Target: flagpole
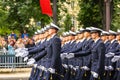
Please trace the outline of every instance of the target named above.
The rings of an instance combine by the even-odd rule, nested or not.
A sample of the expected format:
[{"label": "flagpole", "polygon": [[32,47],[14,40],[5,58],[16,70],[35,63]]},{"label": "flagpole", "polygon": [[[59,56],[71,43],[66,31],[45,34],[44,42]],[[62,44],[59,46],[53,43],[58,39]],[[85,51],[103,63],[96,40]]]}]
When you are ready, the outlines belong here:
[{"label": "flagpole", "polygon": [[53,0],[53,20],[56,25],[57,23],[57,0]]}]

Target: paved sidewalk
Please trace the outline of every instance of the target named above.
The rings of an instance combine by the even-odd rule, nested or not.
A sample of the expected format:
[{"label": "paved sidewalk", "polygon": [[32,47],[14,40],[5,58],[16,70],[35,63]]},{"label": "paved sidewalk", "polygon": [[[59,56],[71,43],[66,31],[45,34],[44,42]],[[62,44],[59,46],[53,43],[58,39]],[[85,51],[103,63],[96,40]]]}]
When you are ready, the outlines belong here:
[{"label": "paved sidewalk", "polygon": [[31,68],[18,68],[20,69],[16,69],[13,71],[10,69],[0,69],[0,80],[28,80],[28,79],[30,75]]}]

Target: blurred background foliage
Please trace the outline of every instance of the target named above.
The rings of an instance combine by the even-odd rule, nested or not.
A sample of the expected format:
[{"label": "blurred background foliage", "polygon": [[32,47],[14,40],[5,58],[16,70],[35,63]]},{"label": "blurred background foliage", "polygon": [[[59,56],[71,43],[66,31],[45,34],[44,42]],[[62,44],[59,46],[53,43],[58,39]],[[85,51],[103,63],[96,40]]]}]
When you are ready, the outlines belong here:
[{"label": "blurred background foliage", "polygon": [[[41,28],[52,21],[52,18],[42,14],[40,8],[39,4],[39,0],[0,0],[0,35],[4,35],[9,34],[12,32],[10,31],[14,31],[18,34],[23,32],[23,30],[27,30],[28,34],[29,32],[31,36],[36,30]],[[103,8],[104,3],[103,0],[58,0],[57,4],[58,8],[57,15],[58,13],[58,24],[61,28],[62,31],[67,31],[71,29],[73,27],[78,30],[81,27],[86,27],[93,26],[98,27],[102,29],[105,27],[104,22],[104,6]],[[116,30],[120,28],[120,0],[113,0],[112,3],[112,16],[111,29],[116,31]],[[51,0],[51,4],[53,7],[52,2],[53,0]]]}]

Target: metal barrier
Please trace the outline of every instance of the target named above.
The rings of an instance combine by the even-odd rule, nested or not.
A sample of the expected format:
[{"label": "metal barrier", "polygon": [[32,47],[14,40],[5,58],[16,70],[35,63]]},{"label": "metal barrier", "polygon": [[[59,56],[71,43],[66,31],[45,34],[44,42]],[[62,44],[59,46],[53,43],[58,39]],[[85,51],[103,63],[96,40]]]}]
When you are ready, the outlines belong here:
[{"label": "metal barrier", "polygon": [[0,68],[25,68],[30,66],[27,66],[26,62],[23,61],[23,58],[19,57],[15,57],[15,55],[11,55],[3,52],[3,51],[0,50]]}]

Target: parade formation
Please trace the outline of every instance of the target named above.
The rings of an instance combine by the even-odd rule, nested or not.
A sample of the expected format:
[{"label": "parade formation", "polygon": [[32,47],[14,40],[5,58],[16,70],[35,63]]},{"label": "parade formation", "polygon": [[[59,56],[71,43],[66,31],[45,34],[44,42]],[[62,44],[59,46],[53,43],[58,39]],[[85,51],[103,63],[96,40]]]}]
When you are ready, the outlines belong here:
[{"label": "parade formation", "polygon": [[119,57],[120,49],[120,32],[115,32],[111,30],[109,30],[109,32],[101,30],[101,29],[93,27],[88,27],[85,29],[81,28],[77,31],[73,32],[73,31],[64,32],[59,38],[57,34],[60,29],[59,27],[52,23],[49,25],[48,25],[40,30],[37,30],[37,32],[35,32],[34,40],[36,45],[34,47],[26,48],[19,48],[15,50],[16,54],[16,57],[23,57],[25,62],[26,61],[27,61],[27,65],[31,65],[33,66],[32,68],[31,75],[29,79],[30,80],[120,80],[120,55]]}]

